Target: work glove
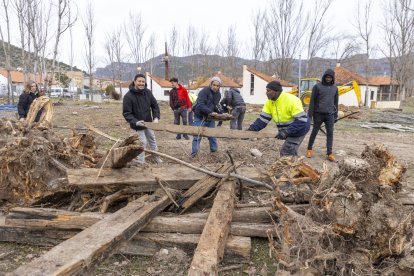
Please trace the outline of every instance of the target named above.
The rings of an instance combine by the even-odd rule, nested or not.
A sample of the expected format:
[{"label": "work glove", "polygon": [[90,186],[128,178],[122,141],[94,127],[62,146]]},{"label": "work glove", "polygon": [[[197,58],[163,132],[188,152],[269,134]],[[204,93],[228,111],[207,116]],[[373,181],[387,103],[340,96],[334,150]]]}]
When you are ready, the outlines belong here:
[{"label": "work glove", "polygon": [[158,118],[154,118],[153,121],[153,123],[158,123],[159,121],[159,119]]},{"label": "work glove", "polygon": [[288,133],[287,131],[282,129],[283,130],[281,130],[277,133],[276,138],[280,140],[284,140],[288,137]]},{"label": "work glove", "polygon": [[208,115],[213,116],[214,116],[218,114],[217,112],[212,112]]},{"label": "work glove", "polygon": [[136,126],[141,127],[145,127],[145,124],[143,120],[138,121],[136,122]]},{"label": "work glove", "polygon": [[20,122],[24,122],[25,120],[25,118],[23,117],[19,119]]}]

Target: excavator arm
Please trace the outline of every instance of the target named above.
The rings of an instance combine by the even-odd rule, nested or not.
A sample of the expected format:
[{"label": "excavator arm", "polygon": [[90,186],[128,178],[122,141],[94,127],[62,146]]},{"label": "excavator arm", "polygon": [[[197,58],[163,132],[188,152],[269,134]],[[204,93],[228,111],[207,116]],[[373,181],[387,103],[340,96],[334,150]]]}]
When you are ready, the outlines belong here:
[{"label": "excavator arm", "polygon": [[350,82],[349,82],[339,87],[338,88],[338,95],[340,96],[352,90],[353,90],[356,96],[358,103],[358,107],[360,107],[362,102],[361,97],[360,89],[358,84],[355,80]]}]

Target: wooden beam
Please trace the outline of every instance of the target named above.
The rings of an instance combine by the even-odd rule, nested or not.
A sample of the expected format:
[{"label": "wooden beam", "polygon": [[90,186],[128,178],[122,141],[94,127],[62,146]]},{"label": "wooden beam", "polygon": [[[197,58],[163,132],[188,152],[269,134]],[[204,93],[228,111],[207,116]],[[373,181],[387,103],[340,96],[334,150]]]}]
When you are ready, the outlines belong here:
[{"label": "wooden beam", "polygon": [[[104,190],[109,192],[113,192],[128,187],[133,187],[135,192],[149,192],[154,191],[160,187],[155,178],[156,176],[170,184],[169,188],[181,190],[189,189],[192,185],[204,177],[205,174],[186,167],[180,166],[168,165],[168,166],[145,168],[138,167],[117,169],[102,169],[99,174],[99,169],[90,168],[74,169],[67,170],[68,183],[69,187],[76,187],[86,191]],[[252,179],[263,181],[269,181],[268,176],[256,168],[248,167],[240,167],[237,172]],[[250,186],[252,185],[244,181],[244,185]]]},{"label": "wooden beam", "polygon": [[265,138],[275,138],[276,134],[276,131],[267,130],[258,132],[252,131],[235,130],[224,128],[216,128],[200,127],[185,125],[162,124],[145,122],[145,126],[153,130],[158,131],[166,131],[172,133],[180,133],[192,135],[196,136],[211,137],[222,138],[245,139],[252,139],[256,138],[260,139]]},{"label": "wooden beam", "polygon": [[[82,213],[43,208],[28,208],[18,207],[11,209],[5,220],[8,226],[36,229],[65,229],[70,230],[79,229],[84,229],[103,219],[107,219],[111,214],[91,213]],[[176,233],[191,234],[201,234],[207,219],[208,214],[186,214],[188,215],[163,216],[159,215],[153,218],[140,232]],[[267,214],[269,220],[260,222],[255,217],[258,212],[253,210],[249,211],[243,210],[236,210],[233,217],[240,222],[232,222],[230,232],[234,236],[259,237],[267,237],[266,232],[268,229],[272,229],[272,224],[269,223],[270,217],[268,216],[265,209],[262,209],[260,217],[264,220]]]},{"label": "wooden beam", "polygon": [[205,226],[202,233],[192,260],[188,274],[189,276],[208,275],[218,275],[218,266],[223,258],[225,245],[230,229],[235,201],[235,180],[227,180],[222,183],[216,196]]},{"label": "wooden beam", "polygon": [[[122,244],[116,253],[132,255],[149,256],[153,255],[158,252],[161,248],[172,247],[177,247],[184,251],[189,255],[193,255],[195,249],[201,234],[155,233],[143,233],[139,232],[129,241]],[[12,242],[50,247],[57,245],[66,240],[76,235],[80,230],[41,228],[19,227],[5,225],[0,216],[0,241],[5,242]],[[235,263],[245,262],[250,259],[251,241],[250,237],[230,236],[227,241],[224,256],[224,262]]]},{"label": "wooden beam", "polygon": [[108,256],[117,250],[121,243],[130,239],[153,217],[160,212],[172,202],[166,195],[152,202],[147,202],[150,196],[144,196],[132,202],[122,209],[114,213],[71,238],[56,246],[42,256],[25,265],[23,265],[9,275],[69,275],[85,273],[94,265]]},{"label": "wooden beam", "polygon": [[142,146],[133,144],[129,145],[112,149],[105,158],[104,158],[98,163],[97,167],[101,167],[103,163],[103,168],[109,168],[118,169],[122,168],[129,162],[138,156],[144,150]]}]

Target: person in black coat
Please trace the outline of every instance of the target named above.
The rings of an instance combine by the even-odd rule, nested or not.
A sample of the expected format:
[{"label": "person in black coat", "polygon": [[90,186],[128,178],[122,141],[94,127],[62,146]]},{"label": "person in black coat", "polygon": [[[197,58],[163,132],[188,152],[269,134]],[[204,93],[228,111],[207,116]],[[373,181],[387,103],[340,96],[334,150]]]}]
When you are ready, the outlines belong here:
[{"label": "person in black coat", "polygon": [[[123,99],[123,115],[125,119],[130,125],[131,128],[136,131],[140,140],[146,149],[147,143],[148,143],[152,151],[157,151],[158,149],[155,137],[154,131],[145,127],[145,122],[151,122],[158,123],[160,119],[160,108],[150,89],[146,88],[145,77],[143,74],[138,74],[134,77],[134,81],[130,84],[129,89]],[[143,152],[138,157],[138,163],[145,164],[145,153]],[[161,163],[162,161],[158,155],[155,158],[156,163]]]},{"label": "person in black coat", "polygon": [[[199,92],[196,104],[193,107],[194,115],[194,126],[202,126],[211,128],[215,128],[215,121],[210,119],[209,120],[209,115],[213,115],[217,113],[221,113],[219,105],[221,97],[220,91],[221,83],[221,79],[217,77],[213,77],[210,81],[210,86],[204,88]],[[192,147],[192,152],[191,156],[194,157],[197,155],[200,148],[201,138],[203,137],[196,135],[198,136],[193,136]],[[210,149],[210,152],[216,152],[218,149],[217,139],[214,137],[208,137]]]},{"label": "person in black coat", "polygon": [[17,106],[19,118],[20,121],[24,121],[26,118],[28,114],[31,105],[34,99],[38,98],[38,88],[37,83],[34,82],[26,84],[25,88],[21,95],[19,96],[19,100]]},{"label": "person in black coat", "polygon": [[306,157],[311,158],[313,153],[312,149],[317,134],[323,122],[325,124],[327,141],[326,145],[327,151],[327,159],[332,162],[336,162],[336,158],[332,152],[334,124],[338,116],[338,89],[335,83],[335,75],[333,70],[328,69],[324,74],[320,83],[317,83],[312,90],[311,99],[308,112],[308,116],[313,119],[313,128],[309,139]]}]

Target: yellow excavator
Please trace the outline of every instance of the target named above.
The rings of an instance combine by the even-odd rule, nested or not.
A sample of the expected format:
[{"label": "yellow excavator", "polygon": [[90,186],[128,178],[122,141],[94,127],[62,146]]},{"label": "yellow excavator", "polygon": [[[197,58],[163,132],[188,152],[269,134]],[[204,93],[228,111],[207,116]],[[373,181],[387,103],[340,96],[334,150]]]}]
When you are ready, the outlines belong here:
[{"label": "yellow excavator", "polygon": [[[320,78],[303,78],[300,82],[300,89],[295,89],[288,92],[289,93],[294,95],[300,98],[304,108],[308,107],[310,103],[312,90],[313,86],[319,82],[320,82]],[[352,90],[353,90],[356,96],[358,102],[358,106],[360,107],[362,102],[361,100],[361,96],[360,89],[357,82],[356,81],[352,81],[340,86],[338,86],[338,92],[339,96],[340,96]]]}]

